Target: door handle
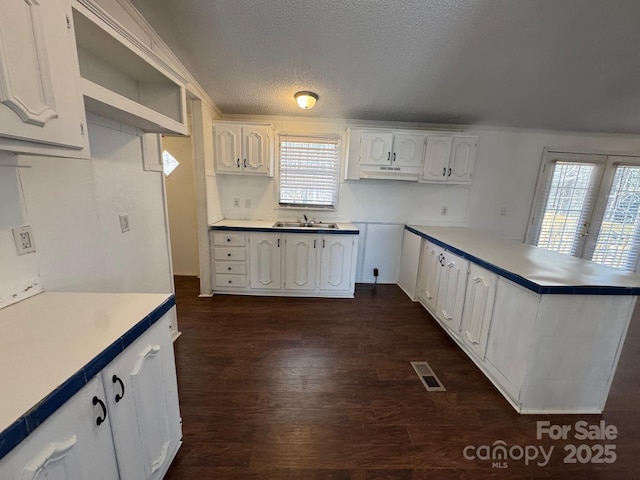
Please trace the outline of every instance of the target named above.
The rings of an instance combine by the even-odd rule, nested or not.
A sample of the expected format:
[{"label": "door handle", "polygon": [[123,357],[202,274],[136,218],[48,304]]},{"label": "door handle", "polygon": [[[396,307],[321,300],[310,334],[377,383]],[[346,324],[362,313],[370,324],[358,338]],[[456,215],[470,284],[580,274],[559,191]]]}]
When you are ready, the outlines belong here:
[{"label": "door handle", "polygon": [[237,162],[237,168],[240,168],[240,160],[238,157]]},{"label": "door handle", "polygon": [[243,164],[245,169],[247,166],[247,160],[245,157],[244,162]]},{"label": "door handle", "polygon": [[105,421],[107,416],[107,412],[105,404],[96,396],[94,396],[92,400],[92,403],[94,406],[99,404],[101,407],[103,414],[102,416],[98,416],[96,420],[96,425],[99,426]]},{"label": "door handle", "polygon": [[125,389],[124,385],[122,381],[118,376],[114,374],[112,377],[112,383],[119,383],[121,388],[121,393],[115,395],[115,402],[117,403],[124,398]]},{"label": "door handle", "polygon": [[391,161],[395,162],[396,160],[396,154],[394,151],[393,156],[393,160]]},{"label": "door handle", "polygon": [[442,176],[446,176],[446,167],[443,168],[443,172]]},{"label": "door handle", "polygon": [[452,168],[449,168],[448,177],[450,177],[452,173]]}]

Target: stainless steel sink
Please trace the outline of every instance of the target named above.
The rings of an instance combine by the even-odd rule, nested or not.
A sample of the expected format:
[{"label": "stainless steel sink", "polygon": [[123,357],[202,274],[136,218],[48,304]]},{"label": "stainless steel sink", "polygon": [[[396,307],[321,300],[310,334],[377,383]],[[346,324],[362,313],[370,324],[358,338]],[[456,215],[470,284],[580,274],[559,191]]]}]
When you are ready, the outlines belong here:
[{"label": "stainless steel sink", "polygon": [[275,228],[299,228],[322,229],[338,229],[338,225],[334,223],[330,223],[300,222],[283,222],[279,221],[272,226]]}]

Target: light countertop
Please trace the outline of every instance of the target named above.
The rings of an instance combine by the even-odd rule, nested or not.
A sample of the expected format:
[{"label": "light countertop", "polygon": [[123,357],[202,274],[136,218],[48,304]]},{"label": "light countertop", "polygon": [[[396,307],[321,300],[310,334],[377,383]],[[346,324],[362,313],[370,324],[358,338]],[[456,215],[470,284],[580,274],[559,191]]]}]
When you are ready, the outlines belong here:
[{"label": "light countertop", "polygon": [[575,257],[561,254],[504,238],[488,231],[463,227],[429,227],[412,225],[406,228],[438,244],[472,261],[539,293],[612,294],[640,294],[640,275],[601,265]]},{"label": "light countertop", "polygon": [[4,393],[0,396],[0,433],[44,399],[48,395],[70,379],[84,375],[83,368],[127,333],[162,305],[173,299],[172,295],[163,294],[69,293],[45,292],[0,310],[0,384]]}]

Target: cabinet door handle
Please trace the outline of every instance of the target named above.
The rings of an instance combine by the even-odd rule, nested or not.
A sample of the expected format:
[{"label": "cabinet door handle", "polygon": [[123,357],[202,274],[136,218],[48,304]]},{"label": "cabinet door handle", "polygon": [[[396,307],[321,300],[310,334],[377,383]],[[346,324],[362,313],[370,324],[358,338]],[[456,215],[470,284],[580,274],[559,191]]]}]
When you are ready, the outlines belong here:
[{"label": "cabinet door handle", "polygon": [[388,152],[388,157],[387,161],[389,162],[390,160],[391,152]]},{"label": "cabinet door handle", "polygon": [[448,176],[449,177],[450,177],[452,173],[452,169],[450,168],[449,167]]},{"label": "cabinet door handle", "polygon": [[443,172],[442,176],[446,176],[446,169],[447,171],[446,167],[443,168]]},{"label": "cabinet door handle", "polygon": [[102,416],[98,416],[96,420],[96,425],[99,426],[105,421],[107,416],[107,412],[105,404],[96,396],[94,396],[92,400],[92,403],[94,406],[99,404],[102,408],[103,414]]},{"label": "cabinet door handle", "polygon": [[280,245],[280,240],[278,237],[277,242],[277,246],[279,249]]},{"label": "cabinet door handle", "polygon": [[325,239],[323,239],[322,242],[322,248],[325,248]]},{"label": "cabinet door handle", "polygon": [[316,239],[314,239],[314,250],[316,247]]},{"label": "cabinet door handle", "polygon": [[112,383],[119,383],[121,388],[121,393],[115,395],[115,402],[117,403],[121,400],[123,399],[125,393],[125,389],[124,385],[122,381],[118,376],[114,374],[112,377]]},{"label": "cabinet door handle", "polygon": [[393,156],[393,160],[391,161],[395,162],[396,160],[396,154],[394,151]]},{"label": "cabinet door handle", "polygon": [[243,164],[245,169],[247,166],[247,159],[245,158]]},{"label": "cabinet door handle", "polygon": [[240,158],[238,158],[237,161],[237,168],[240,168]]}]

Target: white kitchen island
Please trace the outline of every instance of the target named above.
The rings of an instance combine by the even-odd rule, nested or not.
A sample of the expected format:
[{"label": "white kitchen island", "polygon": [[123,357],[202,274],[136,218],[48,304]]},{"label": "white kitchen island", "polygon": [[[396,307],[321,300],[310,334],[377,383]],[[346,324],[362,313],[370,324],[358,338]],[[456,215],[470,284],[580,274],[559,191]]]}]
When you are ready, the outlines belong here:
[{"label": "white kitchen island", "polygon": [[158,294],[44,292],[0,310],[0,382],[3,392],[0,398],[0,478],[6,479],[65,478],[120,479],[157,479],[163,476],[177,452],[182,437],[170,323],[175,315],[174,295]]},{"label": "white kitchen island", "polygon": [[414,278],[415,297],[434,317],[519,413],[599,413],[603,411],[640,287],[640,276],[502,238],[489,232],[461,227],[438,227],[406,226],[403,266],[419,265],[417,271],[401,272],[405,291],[413,291],[408,279]]}]

